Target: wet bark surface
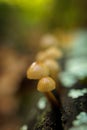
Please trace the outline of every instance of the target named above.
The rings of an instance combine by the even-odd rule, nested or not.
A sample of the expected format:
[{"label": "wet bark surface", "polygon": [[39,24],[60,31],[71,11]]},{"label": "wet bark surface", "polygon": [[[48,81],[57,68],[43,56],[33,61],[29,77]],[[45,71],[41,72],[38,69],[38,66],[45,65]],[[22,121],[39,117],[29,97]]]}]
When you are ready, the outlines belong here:
[{"label": "wet bark surface", "polygon": [[34,128],[34,130],[63,130],[62,127],[61,119],[61,115],[60,110],[57,109],[59,108],[56,108],[52,109],[48,111],[43,113],[40,117]]}]

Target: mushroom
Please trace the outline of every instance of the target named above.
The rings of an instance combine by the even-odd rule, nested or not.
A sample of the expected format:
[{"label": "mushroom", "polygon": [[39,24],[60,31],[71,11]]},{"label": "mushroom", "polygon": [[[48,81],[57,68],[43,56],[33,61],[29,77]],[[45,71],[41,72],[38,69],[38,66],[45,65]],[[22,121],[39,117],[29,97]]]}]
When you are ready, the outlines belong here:
[{"label": "mushroom", "polygon": [[[56,88],[56,84],[54,80],[55,78],[56,79],[59,69],[59,67],[57,63],[57,62],[53,59],[58,58],[59,54],[59,53],[56,48],[52,47],[52,48],[45,50],[47,51],[42,52],[42,56],[41,54],[40,56],[41,53],[39,53],[38,57],[39,57],[37,61],[31,64],[32,65],[28,68],[27,73],[27,78],[32,79],[39,79],[38,85],[37,86],[37,90],[44,93],[49,100],[50,100],[51,104],[57,104],[55,105],[59,106],[59,103],[54,95],[51,91],[55,89]],[[52,79],[53,77],[54,79]],[[50,76],[52,77],[49,77]]]},{"label": "mushroom", "polygon": [[49,75],[49,71],[48,67],[44,64],[40,62],[33,62],[29,68],[28,67],[27,74],[27,78],[32,79],[40,79],[41,78]]},{"label": "mushroom", "polygon": [[51,47],[45,51],[47,58],[56,59],[58,59],[62,57],[62,52],[60,51],[61,50],[55,47]]},{"label": "mushroom", "polygon": [[36,62],[32,63],[30,67],[28,69],[27,74],[27,78],[32,79],[39,79],[38,85],[37,86],[37,90],[44,93],[49,100],[50,100],[51,104],[55,104],[59,106],[58,102],[54,95],[53,95],[51,91],[55,89],[56,88],[56,84],[54,80],[50,77],[47,75],[49,75],[49,71],[48,67],[44,64],[40,62]]},{"label": "mushroom", "polygon": [[50,75],[51,77],[56,80],[57,78],[58,72],[60,71],[60,67],[58,63],[56,63],[58,62],[52,59],[48,59],[43,62],[49,69],[50,73]]},{"label": "mushroom", "polygon": [[47,34],[43,36],[40,42],[41,49],[42,48],[47,48],[53,46],[58,46],[58,41],[55,36],[54,36],[51,34]]},{"label": "mushroom", "polygon": [[47,76],[48,77],[44,77],[40,79],[37,86],[37,90],[41,92],[48,92],[54,90],[56,87],[56,83],[55,82],[51,77]]},{"label": "mushroom", "polygon": [[43,61],[47,59],[58,59],[62,57],[62,51],[61,53],[60,49],[58,49],[55,47],[51,47],[43,51],[40,51],[36,56],[36,60],[39,61]]},{"label": "mushroom", "polygon": [[55,82],[51,77],[47,76],[48,77],[44,77],[40,79],[37,86],[37,90],[44,93],[48,99],[51,103],[52,104],[57,104],[55,105],[59,106],[59,104],[57,100],[51,91],[55,89],[56,87],[56,83]]},{"label": "mushroom", "polygon": [[39,61],[45,61],[43,60],[47,59],[47,57],[45,51],[40,51],[36,56],[36,60]]}]

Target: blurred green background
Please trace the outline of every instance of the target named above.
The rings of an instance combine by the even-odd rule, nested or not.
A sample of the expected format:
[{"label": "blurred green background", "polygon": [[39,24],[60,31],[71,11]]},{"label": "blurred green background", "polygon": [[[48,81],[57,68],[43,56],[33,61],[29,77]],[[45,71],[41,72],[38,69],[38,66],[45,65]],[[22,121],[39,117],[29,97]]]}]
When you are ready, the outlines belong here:
[{"label": "blurred green background", "polygon": [[[13,46],[16,48],[20,49],[20,45],[22,50],[26,45],[26,50],[27,48],[27,41],[29,37],[35,37],[31,35],[39,35],[34,38],[41,36],[42,33],[51,32],[55,32],[55,30],[68,30],[72,29],[83,28],[87,27],[87,14],[86,16],[87,8],[87,1],[85,0],[0,0],[0,40],[1,40],[0,44],[9,43],[9,45]],[[29,45],[31,43],[28,43],[28,47]],[[22,43],[26,43],[25,45]],[[33,43],[35,42],[34,40]],[[15,42],[15,46],[14,44]]]},{"label": "blurred green background", "polygon": [[[19,50],[25,51],[24,50],[25,47],[27,53],[27,47],[29,51],[29,47],[31,46],[31,50],[32,50],[32,46],[31,45],[35,43],[36,40],[32,42],[32,39],[38,39],[38,34],[39,36],[44,29],[44,26],[46,31],[47,27],[48,18],[49,19],[51,15],[51,11],[53,7],[53,3],[54,4],[52,0],[33,0],[35,1],[27,0],[0,0],[0,40],[1,40],[0,44],[4,44],[8,46],[10,46]],[[35,36],[36,34],[37,36]],[[34,37],[36,38],[33,38]]]}]

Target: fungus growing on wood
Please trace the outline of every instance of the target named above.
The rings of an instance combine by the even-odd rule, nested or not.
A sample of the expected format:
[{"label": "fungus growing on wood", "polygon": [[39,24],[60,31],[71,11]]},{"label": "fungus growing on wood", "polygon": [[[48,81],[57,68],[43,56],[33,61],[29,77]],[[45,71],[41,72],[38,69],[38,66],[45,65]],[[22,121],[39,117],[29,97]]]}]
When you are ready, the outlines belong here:
[{"label": "fungus growing on wood", "polygon": [[29,68],[28,67],[27,74],[27,78],[32,79],[40,79],[41,78],[49,75],[49,70],[47,66],[40,62],[33,62]]},{"label": "fungus growing on wood", "polygon": [[51,104],[54,104],[58,106],[59,105],[57,100],[51,91],[55,89],[56,88],[56,84],[54,80],[50,77],[47,75],[49,75],[49,71],[48,67],[44,64],[39,62],[34,62],[29,68],[27,72],[27,78],[32,79],[39,79],[38,85],[37,86],[37,90],[44,93],[49,100],[50,100]]},{"label": "fungus growing on wood", "polygon": [[56,104],[58,107],[59,105],[57,100],[51,91],[55,89],[56,88],[56,84],[54,80],[50,77],[48,76],[49,77],[44,77],[40,79],[37,86],[37,90],[44,93],[48,99],[52,104]]},{"label": "fungus growing on wood", "polygon": [[56,85],[55,80],[57,79],[57,75],[60,70],[59,66],[57,62],[56,60],[55,62],[56,59],[61,58],[62,54],[62,52],[58,49],[55,47],[51,46],[50,48],[46,49],[43,51],[39,52],[36,56],[36,62],[35,62],[32,64],[31,65],[28,70],[27,73],[27,78],[32,79],[39,79],[38,85],[37,86],[37,90],[44,93],[49,100],[50,100],[51,104],[57,104],[55,105],[59,106],[59,104],[56,98],[52,92],[50,92],[56,88]]}]

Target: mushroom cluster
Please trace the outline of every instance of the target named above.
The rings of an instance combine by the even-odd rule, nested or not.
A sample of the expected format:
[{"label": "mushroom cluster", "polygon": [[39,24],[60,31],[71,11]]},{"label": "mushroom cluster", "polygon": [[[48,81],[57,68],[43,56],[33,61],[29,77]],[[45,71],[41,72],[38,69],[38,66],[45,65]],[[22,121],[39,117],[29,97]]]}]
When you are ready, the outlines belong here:
[{"label": "mushroom cluster", "polygon": [[52,92],[52,89],[53,91],[56,87],[56,80],[58,76],[58,74],[60,70],[60,66],[58,64],[57,59],[61,58],[62,57],[62,53],[55,45],[54,47],[55,43],[54,44],[54,45],[49,43],[49,47],[45,48],[44,50],[39,52],[36,56],[36,61],[31,64],[27,71],[27,78],[30,79],[35,79],[39,80],[37,86],[37,90],[41,92],[45,93],[45,94],[50,101],[52,103],[56,103],[54,104],[59,105],[57,100]]}]

